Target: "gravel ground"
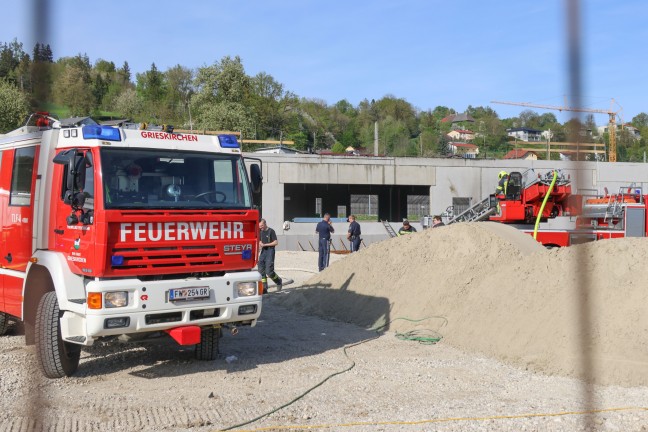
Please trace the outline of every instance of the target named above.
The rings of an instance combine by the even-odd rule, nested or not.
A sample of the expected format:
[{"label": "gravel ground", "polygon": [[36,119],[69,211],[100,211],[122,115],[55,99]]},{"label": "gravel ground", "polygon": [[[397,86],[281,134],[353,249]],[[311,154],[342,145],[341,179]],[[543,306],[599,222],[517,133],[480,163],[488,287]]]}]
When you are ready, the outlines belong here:
[{"label": "gravel ground", "polygon": [[[293,430],[297,429],[371,431],[648,431],[648,389],[644,387],[586,386],[576,379],[546,376],[462,352],[443,343],[428,345],[398,339],[390,332],[380,334],[352,325],[298,314],[280,307],[281,296],[290,296],[310,274],[312,255],[301,263],[285,253],[278,256],[280,274],[296,279],[295,287],[266,295],[262,318],[255,328],[243,328],[236,337],[226,333],[221,342],[221,358],[211,362],[195,362],[192,351],[162,337],[141,345],[120,344],[98,345],[84,351],[79,370],[74,377],[57,380],[44,380],[36,369],[33,348],[23,346],[24,338],[14,332],[0,339],[0,431],[54,430],[59,431],[211,431],[220,430],[262,417],[235,430]],[[589,415],[582,412],[594,409],[603,411]]]}]

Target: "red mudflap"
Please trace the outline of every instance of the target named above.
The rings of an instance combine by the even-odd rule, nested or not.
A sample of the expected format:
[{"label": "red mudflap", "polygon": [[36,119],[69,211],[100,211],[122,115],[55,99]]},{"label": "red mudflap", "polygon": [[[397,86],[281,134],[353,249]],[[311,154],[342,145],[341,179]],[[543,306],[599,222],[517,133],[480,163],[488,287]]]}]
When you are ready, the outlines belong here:
[{"label": "red mudflap", "polygon": [[172,329],[164,330],[180,345],[194,345],[200,343],[201,335],[201,330],[199,326],[186,326],[182,327],[177,327]]}]

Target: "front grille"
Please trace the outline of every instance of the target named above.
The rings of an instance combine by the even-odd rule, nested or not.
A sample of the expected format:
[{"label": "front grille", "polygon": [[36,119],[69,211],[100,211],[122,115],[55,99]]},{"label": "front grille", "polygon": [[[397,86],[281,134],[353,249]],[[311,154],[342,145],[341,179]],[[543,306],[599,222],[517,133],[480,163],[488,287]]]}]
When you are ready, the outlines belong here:
[{"label": "front grille", "polygon": [[148,325],[164,323],[176,322],[182,320],[182,312],[172,312],[170,313],[151,314],[145,316],[145,323]]},{"label": "front grille", "polygon": [[157,272],[162,270],[173,269],[189,272],[205,271],[206,269],[213,270],[218,267],[223,265],[222,257],[215,245],[199,245],[201,246],[190,245],[180,246],[147,247],[135,248],[112,248],[112,254],[124,257],[123,264],[112,268],[116,273],[129,271],[135,269],[141,270],[145,273]]},{"label": "front grille", "polygon": [[224,255],[224,246],[243,244],[247,246],[256,242],[256,232],[258,220],[257,210],[158,210],[112,210],[107,212],[108,232],[104,276],[113,277],[145,277],[176,274],[214,274],[218,272],[248,269],[254,265],[254,259],[243,260],[242,254]]}]

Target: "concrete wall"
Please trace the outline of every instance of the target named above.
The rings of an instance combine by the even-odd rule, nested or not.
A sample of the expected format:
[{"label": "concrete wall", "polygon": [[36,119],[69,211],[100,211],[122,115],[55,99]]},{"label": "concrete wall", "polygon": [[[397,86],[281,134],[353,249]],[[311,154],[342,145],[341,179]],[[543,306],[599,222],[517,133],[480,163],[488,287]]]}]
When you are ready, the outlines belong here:
[{"label": "concrete wall", "polygon": [[[285,231],[281,230],[284,220],[284,183],[368,185],[408,185],[429,187],[430,201],[429,214],[439,214],[452,204],[452,197],[472,197],[474,202],[482,199],[495,190],[498,172],[504,170],[508,172],[532,169],[539,173],[544,173],[554,168],[562,170],[571,177],[574,193],[602,193],[605,186],[611,194],[632,183],[648,191],[648,165],[639,163],[575,162],[535,160],[481,160],[459,159],[402,158],[269,154],[255,154],[247,155],[263,159],[262,215],[277,232],[280,243],[279,249],[300,250],[299,242],[308,251],[308,239],[315,248],[317,239],[314,233],[314,224],[291,224],[291,230]],[[387,238],[386,231],[380,222],[361,222],[363,229],[363,237],[367,243]],[[337,223],[336,238],[343,238],[349,225]],[[396,231],[401,225],[401,221],[391,221]],[[301,199],[292,196],[290,200]],[[333,242],[338,247],[338,239]]]}]

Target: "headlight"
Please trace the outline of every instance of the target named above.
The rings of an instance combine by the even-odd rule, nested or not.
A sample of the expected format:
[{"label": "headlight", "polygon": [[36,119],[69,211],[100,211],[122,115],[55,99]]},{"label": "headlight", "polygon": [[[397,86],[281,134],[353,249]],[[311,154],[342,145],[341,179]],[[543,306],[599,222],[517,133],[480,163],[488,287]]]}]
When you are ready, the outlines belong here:
[{"label": "headlight", "polygon": [[256,295],[257,293],[257,282],[239,282],[237,285],[237,292],[239,297],[250,296]]},{"label": "headlight", "polygon": [[104,294],[104,306],[107,308],[113,308],[124,307],[128,305],[128,291],[120,291],[118,292],[109,292]]}]

